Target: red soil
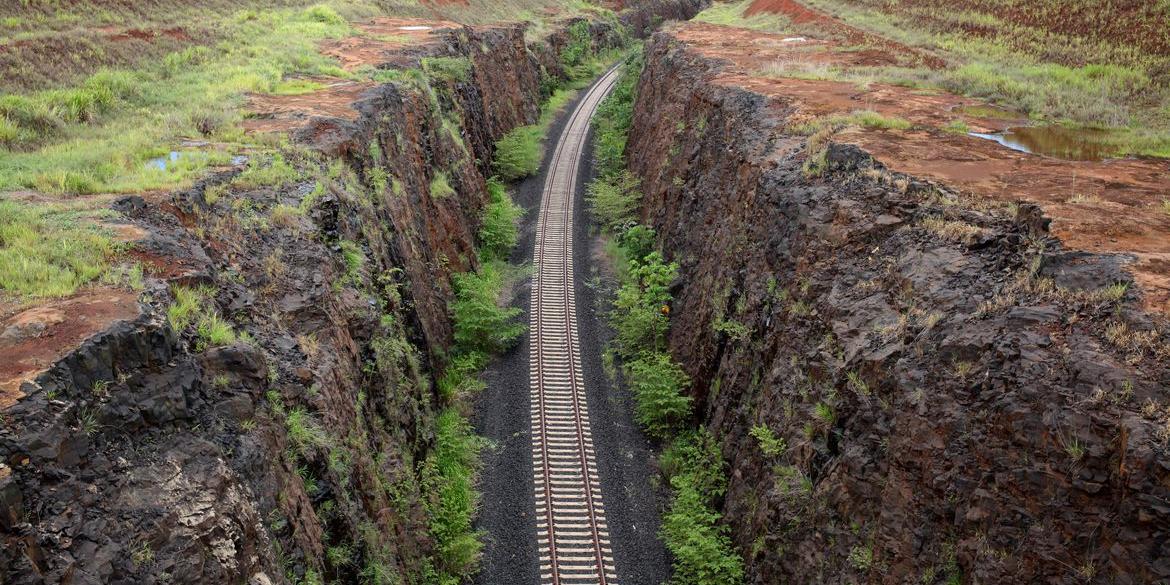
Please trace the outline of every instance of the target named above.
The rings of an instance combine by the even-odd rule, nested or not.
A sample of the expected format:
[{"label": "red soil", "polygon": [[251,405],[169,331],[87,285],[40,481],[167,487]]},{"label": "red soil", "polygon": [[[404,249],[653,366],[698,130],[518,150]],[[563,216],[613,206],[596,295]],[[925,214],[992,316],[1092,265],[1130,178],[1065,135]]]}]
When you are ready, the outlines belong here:
[{"label": "red soil", "polygon": [[8,408],[24,395],[20,388],[22,382],[32,379],[89,337],[106,329],[116,321],[132,319],[138,316],[140,311],[136,293],[109,289],[90,289],[68,299],[53,301],[13,314],[13,310],[0,307],[0,354],[4,354],[4,360],[0,361],[0,411]]},{"label": "red soil", "polygon": [[[778,14],[788,17],[795,25],[811,25],[837,40],[849,45],[858,46],[871,46],[888,52],[896,56],[909,57],[924,66],[934,69],[945,67],[946,63],[942,59],[903,44],[873,34],[849,25],[821,12],[804,6],[792,0],[754,0],[744,12],[746,17],[764,13]],[[872,63],[861,63],[867,65]]]},{"label": "red soil", "polygon": [[777,35],[690,22],[675,28],[676,37],[701,53],[730,63],[719,75],[716,82],[749,89],[774,99],[775,107],[794,124],[827,114],[867,110],[912,121],[914,128],[908,131],[879,131],[851,130],[838,134],[834,140],[858,144],[890,169],[933,180],[960,190],[965,196],[1005,202],[1026,201],[1039,203],[1053,220],[1052,230],[1070,248],[1105,253],[1131,253],[1137,260],[1129,266],[1142,290],[1147,309],[1170,314],[1170,216],[1161,209],[1162,201],[1170,196],[1170,161],[1147,159],[1124,159],[1095,162],[1067,161],[1013,151],[987,140],[943,132],[940,128],[961,117],[975,130],[997,131],[1011,122],[959,115],[954,109],[967,105],[979,105],[980,101],[940,92],[929,93],[878,83],[863,87],[851,83],[762,76],[761,70],[778,63],[849,64],[883,58],[879,55],[837,51],[831,42],[786,43]]}]

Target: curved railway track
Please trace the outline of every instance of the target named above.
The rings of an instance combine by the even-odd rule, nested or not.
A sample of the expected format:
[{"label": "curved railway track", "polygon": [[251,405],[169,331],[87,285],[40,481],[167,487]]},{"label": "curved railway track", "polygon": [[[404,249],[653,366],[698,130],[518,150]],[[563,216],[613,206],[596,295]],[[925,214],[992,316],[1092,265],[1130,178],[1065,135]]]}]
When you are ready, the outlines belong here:
[{"label": "curved railway track", "polygon": [[585,148],[590,121],[601,100],[609,93],[618,77],[616,66],[595,83],[573,112],[555,148],[544,187],[536,235],[531,310],[530,390],[533,470],[541,585],[616,585],[617,581],[591,434],[581,362],[575,306],[573,260],[573,207],[580,162]]}]

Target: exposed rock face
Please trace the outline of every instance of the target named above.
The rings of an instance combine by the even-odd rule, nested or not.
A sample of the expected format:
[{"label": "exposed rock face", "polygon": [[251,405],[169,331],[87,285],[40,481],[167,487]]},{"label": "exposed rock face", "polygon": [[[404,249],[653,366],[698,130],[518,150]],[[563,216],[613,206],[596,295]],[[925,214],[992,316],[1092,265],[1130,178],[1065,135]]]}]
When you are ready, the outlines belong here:
[{"label": "exposed rock face", "polygon": [[[1164,320],[1138,310],[1136,287],[1109,295],[1102,288],[1128,279],[1125,258],[1063,250],[1036,206],[974,206],[944,187],[887,171],[854,146],[831,145],[823,178],[805,176],[806,140],[784,130],[792,105],[717,82],[720,63],[698,55],[667,33],[657,33],[649,44],[628,150],[646,195],[643,217],[659,234],[661,247],[682,265],[672,316],[671,349],[695,380],[692,390],[703,423],[720,437],[732,477],[723,510],[755,583],[934,583],[957,577],[968,583],[1158,583],[1170,581],[1170,466],[1167,383],[1170,375]],[[784,455],[766,455],[748,431],[763,424],[788,442]]]},{"label": "exposed rock face", "polygon": [[[318,161],[298,161],[301,168],[321,168],[320,175],[276,187],[244,188],[230,184],[241,168],[215,174],[189,190],[151,199],[127,196],[114,206],[148,235],[135,251],[159,270],[149,283],[138,318],[122,321],[86,341],[24,387],[24,397],[0,415],[0,582],[15,584],[68,583],[287,583],[314,574],[331,582],[358,582],[360,573],[416,583],[430,569],[434,543],[428,531],[420,466],[434,442],[435,380],[453,336],[447,306],[452,297],[451,274],[475,267],[475,236],[487,195],[485,183],[493,142],[510,129],[537,120],[544,75],[557,76],[557,36],[546,46],[527,48],[521,27],[450,30],[414,57],[466,56],[475,64],[468,79],[440,81],[431,89],[403,83],[381,85],[361,95],[357,120],[315,118],[294,133],[294,140],[315,149]],[[247,339],[213,349],[171,326],[166,314],[174,285],[209,286],[207,306],[227,318]],[[612,21],[592,24],[594,44],[608,46],[624,35]],[[309,197],[305,214],[273,212],[278,205],[296,209]],[[442,179],[454,190],[449,194],[433,188]]]}]

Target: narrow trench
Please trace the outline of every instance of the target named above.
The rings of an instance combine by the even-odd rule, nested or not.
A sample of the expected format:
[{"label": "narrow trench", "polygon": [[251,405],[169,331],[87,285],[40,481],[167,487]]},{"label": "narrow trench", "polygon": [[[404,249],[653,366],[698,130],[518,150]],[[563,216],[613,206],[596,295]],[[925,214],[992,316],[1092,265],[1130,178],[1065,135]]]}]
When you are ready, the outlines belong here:
[{"label": "narrow trench", "polygon": [[[593,177],[593,136],[590,130],[580,164],[574,200],[574,278],[582,365],[600,481],[605,493],[606,514],[619,584],[658,585],[670,576],[670,560],[657,535],[664,494],[657,488],[650,444],[633,419],[633,401],[628,391],[608,379],[602,364],[602,351],[611,335],[598,310],[607,293],[585,284],[605,271],[594,259],[600,256],[595,225],[585,206],[585,189]],[[481,585],[540,583],[533,498],[529,404],[529,336],[521,344],[494,362],[482,375],[488,387],[477,397],[472,421],[478,434],[490,441],[484,453],[480,488],[484,497],[476,528],[486,532],[483,564],[474,582]],[[513,264],[530,268],[542,192],[549,169],[549,156],[572,114],[589,90],[585,88],[563,109],[550,129],[540,172],[511,186],[512,198],[527,211],[521,224],[521,237],[510,259]],[[527,275],[516,287],[508,305],[524,311],[519,321],[528,322],[532,279]]]}]

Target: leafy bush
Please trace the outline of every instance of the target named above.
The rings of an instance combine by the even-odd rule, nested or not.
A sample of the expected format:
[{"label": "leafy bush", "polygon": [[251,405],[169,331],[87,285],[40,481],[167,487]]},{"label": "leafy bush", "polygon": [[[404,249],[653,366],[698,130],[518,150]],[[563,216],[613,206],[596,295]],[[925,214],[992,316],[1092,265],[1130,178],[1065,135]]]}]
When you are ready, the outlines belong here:
[{"label": "leafy bush", "polygon": [[661,345],[668,323],[664,309],[671,300],[670,285],[677,276],[678,268],[677,263],[666,264],[660,253],[652,252],[642,260],[632,260],[628,279],[618,291],[611,314],[611,320],[617,333],[615,343],[619,352],[628,357],[645,350],[657,350]]},{"label": "leafy bush", "polygon": [[503,267],[497,262],[486,262],[481,264],[479,272],[458,274],[454,276],[456,299],[452,305],[454,320],[454,335],[457,346],[464,351],[477,351],[489,354],[508,349],[525,331],[527,327],[513,320],[521,313],[521,309],[500,307],[497,301],[503,285]]},{"label": "leafy bush", "polygon": [[496,142],[496,149],[495,158],[493,163],[495,171],[503,180],[510,181],[534,174],[539,170],[542,156],[541,143],[545,130],[538,124],[516,127]]},{"label": "leafy bush", "polygon": [[517,221],[523,214],[524,210],[512,201],[505,188],[497,179],[491,178],[487,183],[490,201],[484,213],[482,225],[478,235],[480,244],[480,255],[484,260],[505,259],[516,244],[518,239]]},{"label": "leafy bush", "polygon": [[623,170],[610,178],[600,178],[589,184],[587,200],[594,215],[603,228],[619,233],[635,221],[639,210],[642,196],[639,189],[640,180],[627,170]]},{"label": "leafy bush", "polygon": [[691,397],[682,393],[690,383],[689,377],[668,353],[661,352],[646,353],[626,365],[627,378],[636,398],[636,416],[639,422],[652,434],[659,437],[667,437],[691,416]]},{"label": "leafy bush", "polygon": [[621,76],[611,92],[599,106],[592,123],[595,129],[594,160],[599,176],[603,178],[611,178],[625,170],[625,150],[629,129],[632,123],[633,108],[636,97],[637,83],[644,61],[642,50],[636,50],[626,60]]},{"label": "leafy bush", "polygon": [[732,546],[727,526],[717,524],[721,516],[715,509],[715,503],[725,494],[727,483],[724,466],[717,442],[703,429],[679,437],[662,455],[662,466],[674,491],[674,495],[662,522],[661,535],[667,547],[675,557],[672,585],[731,585],[741,583],[743,578],[743,562]]},{"label": "leafy bush", "polygon": [[475,478],[479,468],[479,453],[482,448],[482,439],[475,436],[467,420],[455,409],[447,409],[440,414],[436,423],[436,443],[424,466],[423,476],[424,489],[430,495],[426,505],[431,533],[437,542],[439,567],[439,584],[456,585],[473,572],[482,550],[481,532],[472,530],[472,519],[478,505],[479,496],[474,486]]}]

